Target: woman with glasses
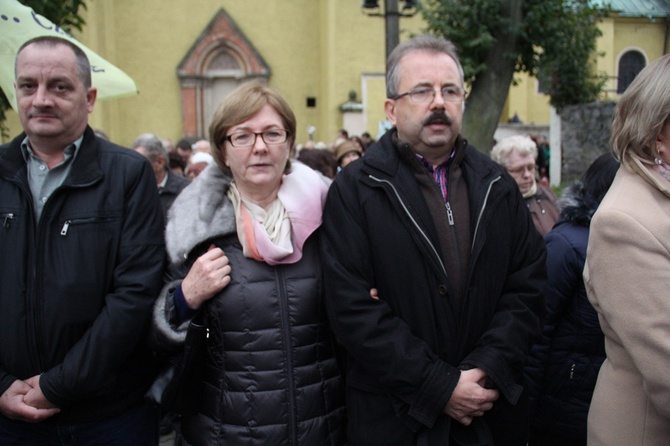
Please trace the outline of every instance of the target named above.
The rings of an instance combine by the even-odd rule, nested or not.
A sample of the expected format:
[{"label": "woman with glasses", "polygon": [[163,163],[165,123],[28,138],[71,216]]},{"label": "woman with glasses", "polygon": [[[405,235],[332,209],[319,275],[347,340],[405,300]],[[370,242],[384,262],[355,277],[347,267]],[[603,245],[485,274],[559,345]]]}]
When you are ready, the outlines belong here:
[{"label": "woman with glasses", "polygon": [[492,160],[503,166],[516,182],[532,216],[533,222],[539,233],[544,236],[550,231],[559,219],[559,210],[555,203],[556,198],[552,191],[537,181],[536,162],[538,150],[536,144],[530,137],[523,135],[514,135],[503,139],[492,148],[490,155]]},{"label": "woman with glasses", "polygon": [[205,358],[199,366],[203,371],[198,393],[192,395],[196,413],[182,415],[182,436],[192,445],[242,444],[249,445],[342,445],[345,433],[342,383],[322,303],[322,276],[318,248],[318,235],[327,186],[310,167],[289,161],[289,152],[296,134],[296,119],[287,102],[275,91],[256,82],[241,85],[221,103],[215,113],[209,131],[216,165],[208,167],[180,194],[169,213],[166,234],[171,280],[164,288],[156,305],[154,327],[165,351],[183,344],[188,324],[196,315],[209,329]]}]

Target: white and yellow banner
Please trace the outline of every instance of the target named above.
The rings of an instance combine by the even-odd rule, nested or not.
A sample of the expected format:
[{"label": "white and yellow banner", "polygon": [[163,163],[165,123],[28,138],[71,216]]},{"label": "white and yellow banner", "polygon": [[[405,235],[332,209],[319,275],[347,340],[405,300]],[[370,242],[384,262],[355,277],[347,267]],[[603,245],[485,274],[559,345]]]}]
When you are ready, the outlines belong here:
[{"label": "white and yellow banner", "polygon": [[0,87],[7,97],[12,106],[16,111],[16,100],[14,88],[14,69],[15,55],[21,45],[32,38],[44,35],[58,36],[70,40],[81,48],[86,54],[91,64],[92,70],[92,85],[98,89],[97,99],[101,99],[121,97],[133,95],[138,93],[135,83],[127,74],[79,42],[66,32],[55,25],[48,19],[35,13],[32,9],[23,5],[18,0],[0,0]]}]

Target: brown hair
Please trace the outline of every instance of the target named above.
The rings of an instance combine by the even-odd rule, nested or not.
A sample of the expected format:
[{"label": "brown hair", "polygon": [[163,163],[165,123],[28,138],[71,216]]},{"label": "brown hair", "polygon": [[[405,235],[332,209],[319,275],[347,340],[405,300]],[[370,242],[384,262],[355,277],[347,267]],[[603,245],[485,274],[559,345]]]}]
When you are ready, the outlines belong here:
[{"label": "brown hair", "polygon": [[[251,81],[242,84],[221,102],[214,113],[209,129],[212,154],[218,166],[225,172],[231,174],[225,163],[226,152],[225,145],[227,133],[229,129],[251,118],[266,105],[270,105],[281,117],[284,127],[288,132],[288,139],[289,149],[294,145],[296,131],[296,118],[287,101],[274,89],[264,85],[257,81]],[[287,162],[286,170],[290,169],[290,162]]]}]

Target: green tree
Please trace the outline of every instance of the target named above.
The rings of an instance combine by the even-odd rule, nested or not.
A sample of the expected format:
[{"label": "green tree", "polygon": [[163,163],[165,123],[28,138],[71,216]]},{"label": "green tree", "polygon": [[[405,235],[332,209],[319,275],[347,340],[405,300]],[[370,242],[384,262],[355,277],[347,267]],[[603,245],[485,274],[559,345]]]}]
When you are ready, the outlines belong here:
[{"label": "green tree", "polygon": [[608,12],[608,8],[600,8],[591,0],[424,0],[420,10],[427,23],[426,32],[446,37],[457,46],[470,90],[463,122],[463,132],[474,145],[484,151],[489,151],[515,72],[524,72],[536,77],[543,85],[547,86],[551,104],[559,110],[566,105],[592,102],[598,99],[606,80],[606,75],[595,73],[596,40],[601,33],[597,25]]},{"label": "green tree", "polygon": [[[81,31],[85,23],[84,19],[80,16],[80,10],[86,10],[85,0],[21,0],[20,2],[24,5],[32,8],[34,12],[47,18],[56,25],[69,33],[73,32],[74,30]],[[8,137],[6,126],[4,124],[6,117],[5,113],[11,107],[4,92],[0,90],[0,131],[5,139]]]}]

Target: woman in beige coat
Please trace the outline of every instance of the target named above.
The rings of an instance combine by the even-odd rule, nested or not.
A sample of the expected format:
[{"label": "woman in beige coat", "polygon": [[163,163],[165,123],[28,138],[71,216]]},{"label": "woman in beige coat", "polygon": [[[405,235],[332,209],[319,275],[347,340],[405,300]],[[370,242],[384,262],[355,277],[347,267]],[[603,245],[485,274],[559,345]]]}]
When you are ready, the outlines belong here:
[{"label": "woman in beige coat", "polygon": [[598,313],[605,340],[607,358],[601,367],[589,412],[588,425],[588,445],[670,446],[670,54],[650,64],[639,74],[620,99],[613,118],[611,142],[613,151],[623,164],[592,221],[584,276],[588,297]]}]

